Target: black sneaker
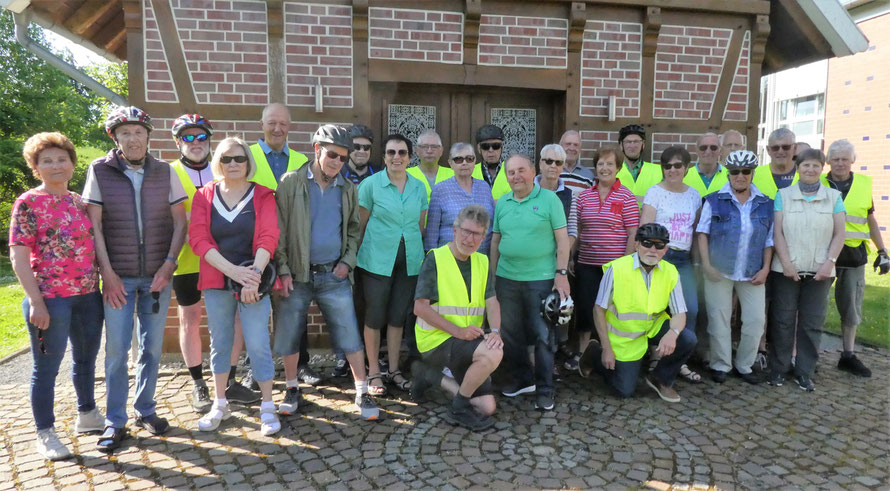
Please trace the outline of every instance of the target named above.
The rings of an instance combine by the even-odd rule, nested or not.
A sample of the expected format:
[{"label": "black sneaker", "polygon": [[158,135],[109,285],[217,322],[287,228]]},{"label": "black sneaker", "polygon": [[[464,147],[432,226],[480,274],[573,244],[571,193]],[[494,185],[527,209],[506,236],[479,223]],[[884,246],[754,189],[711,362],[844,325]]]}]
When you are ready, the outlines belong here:
[{"label": "black sneaker", "polygon": [[244,377],[242,378],[241,383],[245,388],[248,388],[253,391],[259,391],[260,389],[258,382],[253,378],[252,370],[248,369]]},{"label": "black sneaker", "polygon": [[747,383],[753,385],[757,385],[761,383],[761,378],[756,375],[753,371],[748,373],[742,373],[735,369],[733,371],[734,375],[740,378]]},{"label": "black sneaker", "polygon": [[298,387],[289,387],[286,391],[284,400],[279,404],[278,413],[284,415],[293,415],[297,413],[302,397]]},{"label": "black sneaker", "polygon": [[579,364],[581,356],[581,353],[575,353],[564,362],[563,366],[566,370],[575,371],[579,371]]},{"label": "black sneaker", "polygon": [[261,394],[250,389],[233,379],[229,381],[229,382],[225,392],[226,399],[231,402],[244,405],[249,405],[257,403],[261,400]]},{"label": "black sneaker", "polygon": [[721,371],[715,369],[711,369],[711,378],[715,383],[722,384],[726,381],[727,377],[727,372]]},{"label": "black sneaker", "polygon": [[781,373],[773,372],[769,376],[767,381],[770,386],[781,387],[785,381],[785,377]]},{"label": "black sneaker", "polygon": [[536,399],[535,405],[535,409],[545,411],[551,411],[555,406],[554,398],[550,395],[541,394],[537,394]]},{"label": "black sneaker", "polygon": [[167,420],[156,415],[156,414],[152,414],[144,417],[140,416],[135,417],[134,425],[145,429],[153,435],[160,435],[166,432],[169,428],[169,424]]},{"label": "black sneaker", "polygon": [[502,390],[502,394],[507,397],[515,397],[519,395],[524,394],[534,393],[536,390],[536,386],[533,384],[518,384],[514,383],[507,386]]},{"label": "black sneaker", "polygon": [[799,387],[803,390],[807,392],[811,392],[815,391],[815,387],[812,381],[809,376],[805,375],[798,375],[795,379]]},{"label": "black sneaker", "polygon": [[312,386],[316,386],[322,381],[322,377],[316,372],[307,364],[299,368],[298,375],[299,380],[304,383]]},{"label": "black sneaker", "polygon": [[489,416],[483,416],[478,413],[470,406],[460,409],[455,409],[452,405],[443,416],[443,419],[453,425],[464,427],[472,431],[483,431],[492,427],[495,423],[494,419]]},{"label": "black sneaker", "polygon": [[208,411],[212,405],[212,403],[206,383],[202,380],[195,380],[191,397],[193,410],[198,413],[204,413]]},{"label": "black sneaker", "polygon": [[442,372],[428,365],[420,360],[414,360],[411,365],[411,371],[413,383],[410,389],[411,399],[418,403],[423,402],[426,391],[440,384],[443,376]]},{"label": "black sneaker", "polygon": [[845,371],[857,376],[868,378],[872,376],[871,370],[864,366],[864,364],[853,354],[847,357],[841,356],[837,365],[838,369]]},{"label": "black sneaker", "polygon": [[332,370],[331,377],[336,378],[341,378],[346,377],[350,374],[350,369],[349,365],[345,359],[338,359],[335,366]]}]

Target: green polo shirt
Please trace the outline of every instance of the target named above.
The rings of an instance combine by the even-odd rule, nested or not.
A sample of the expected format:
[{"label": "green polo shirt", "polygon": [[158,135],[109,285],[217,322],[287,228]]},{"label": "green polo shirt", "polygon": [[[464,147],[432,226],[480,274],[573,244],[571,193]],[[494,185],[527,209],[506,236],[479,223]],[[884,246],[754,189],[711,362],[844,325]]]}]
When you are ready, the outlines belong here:
[{"label": "green polo shirt", "polygon": [[379,275],[391,275],[401,239],[405,240],[407,271],[409,276],[418,275],[424,256],[422,238],[419,225],[421,212],[428,209],[428,201],[424,183],[409,174],[403,193],[389,179],[386,170],[376,173],[362,181],[358,188],[358,205],[371,213],[365,231],[364,237],[358,252],[357,266]]},{"label": "green polo shirt", "polygon": [[542,188],[536,183],[531,193],[522,202],[515,199],[512,191],[505,194],[497,201],[494,217],[493,232],[501,235],[496,275],[515,281],[532,281],[554,279],[556,264],[556,245],[554,230],[566,227],[567,223],[562,203],[554,192]]}]

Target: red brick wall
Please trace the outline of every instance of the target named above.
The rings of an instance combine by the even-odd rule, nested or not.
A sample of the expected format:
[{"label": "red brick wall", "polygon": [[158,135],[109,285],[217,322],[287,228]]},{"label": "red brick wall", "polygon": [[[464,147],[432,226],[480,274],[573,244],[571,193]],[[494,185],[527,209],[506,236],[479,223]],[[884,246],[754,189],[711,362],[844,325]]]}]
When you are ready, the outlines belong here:
[{"label": "red brick wall", "polygon": [[353,107],[352,9],[348,6],[284,3],[287,76],[286,87],[288,105],[313,107],[315,103],[315,85],[319,81],[324,88],[323,101],[325,107]]},{"label": "red brick wall", "polygon": [[588,21],[584,33],[581,60],[581,88],[579,114],[585,116],[608,117],[609,96],[616,96],[616,118],[636,118],[640,116],[639,102],[640,96],[640,77],[642,53],[642,24],[613,22]]},{"label": "red brick wall", "polygon": [[494,15],[482,15],[480,21],[478,51],[478,65],[487,65],[544,68],[565,68],[567,64],[567,45],[568,23],[567,19]]},{"label": "red brick wall", "polygon": [[171,74],[152,6],[152,0],[144,0],[143,9],[143,26],[145,50],[144,54],[145,84],[145,100],[149,102],[179,102],[178,97],[175,90]]},{"label": "red brick wall", "polygon": [[653,133],[649,138],[649,145],[651,145],[652,158],[651,159],[652,162],[660,162],[661,153],[670,146],[678,145],[683,146],[689,151],[692,157],[692,162],[696,162],[698,158],[697,151],[695,147],[698,134],[669,133]]},{"label": "red brick wall", "polygon": [[458,64],[463,63],[463,12],[428,11],[408,9],[370,8],[368,17],[369,25],[369,58],[422,61]]},{"label": "red brick wall", "polygon": [[[852,170],[873,177],[873,196],[878,222],[885,233],[890,222],[890,131],[890,57],[890,14],[857,23],[869,41],[868,51],[851,56],[831,59],[829,63],[826,97],[824,136],[826,150],[833,141],[846,138],[855,146],[857,158]],[[884,240],[890,242],[890,235],[884,233]]]}]

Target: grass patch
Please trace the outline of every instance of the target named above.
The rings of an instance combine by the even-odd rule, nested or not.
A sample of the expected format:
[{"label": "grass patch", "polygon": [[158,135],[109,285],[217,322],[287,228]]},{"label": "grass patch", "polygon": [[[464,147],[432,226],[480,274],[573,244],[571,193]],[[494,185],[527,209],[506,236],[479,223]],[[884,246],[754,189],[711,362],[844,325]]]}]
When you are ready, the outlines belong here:
[{"label": "grass patch", "polygon": [[[876,255],[872,253],[865,268],[866,285],[862,313],[863,319],[857,330],[857,343],[861,342],[886,349],[890,348],[890,274],[880,276],[871,268]],[[841,335],[841,330],[840,320],[834,299],[834,287],[832,286],[829,301],[828,313],[824,330]]]},{"label": "grass patch", "polygon": [[28,344],[28,332],[22,315],[21,304],[24,298],[24,291],[13,274],[8,257],[0,257],[0,359],[19,350]]}]

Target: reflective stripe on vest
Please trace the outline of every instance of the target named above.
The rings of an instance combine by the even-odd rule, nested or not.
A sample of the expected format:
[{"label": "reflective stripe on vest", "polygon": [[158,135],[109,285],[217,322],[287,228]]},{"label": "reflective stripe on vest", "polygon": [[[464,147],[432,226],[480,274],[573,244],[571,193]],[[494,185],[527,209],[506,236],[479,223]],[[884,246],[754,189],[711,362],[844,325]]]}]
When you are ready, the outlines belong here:
[{"label": "reflective stripe on vest", "polygon": [[[278,182],[275,178],[262,147],[258,143],[250,146],[251,153],[257,167],[253,177],[249,180],[269,188],[276,191]],[[288,148],[288,166],[286,172],[294,171],[303,166],[308,160],[307,156]]]},{"label": "reflective stripe on vest", "polygon": [[[872,181],[869,176],[854,173],[852,183],[843,203],[846,209],[845,238],[845,245],[852,247],[857,247],[864,242],[869,246],[870,234],[870,229],[868,225],[868,211],[872,206]],[[822,175],[821,179],[824,185],[828,187],[827,175]]]},{"label": "reflective stripe on vest", "polygon": [[609,325],[608,334],[612,349],[618,361],[635,361],[641,359],[648,347],[648,339],[657,335],[663,322],[670,318],[666,312],[669,302],[670,294],[678,281],[678,272],[674,266],[664,261],[652,270],[651,283],[648,290],[641,270],[633,268],[633,255],[627,255],[605,265],[604,270],[612,268],[613,287],[612,298],[606,314],[606,320]]},{"label": "reflective stripe on vest", "polygon": [[[437,275],[438,302],[431,304],[432,309],[449,321],[461,328],[473,325],[481,327],[484,318],[485,296],[488,273],[488,257],[479,253],[474,253],[470,256],[471,266],[471,291],[469,297],[466,284],[448,244],[428,252],[435,256]],[[418,316],[415,331],[417,347],[421,353],[432,350],[451,337],[448,333],[437,328]]]},{"label": "reflective stripe on vest", "polygon": [[[188,235],[186,235],[185,242],[181,250],[177,259],[178,265],[173,275],[180,275],[198,273],[200,261],[198,257],[193,251],[188,242]],[[189,221],[194,195],[197,189],[180,160],[177,160],[171,163],[171,166],[178,176],[184,190],[187,195],[187,199],[183,204]]]},{"label": "reflective stripe on vest", "polygon": [[644,161],[641,170],[635,180],[628,168],[626,161],[616,175],[616,178],[635,195],[637,202],[641,206],[644,197],[649,188],[659,183],[663,180],[663,174],[660,166],[653,163]]}]

